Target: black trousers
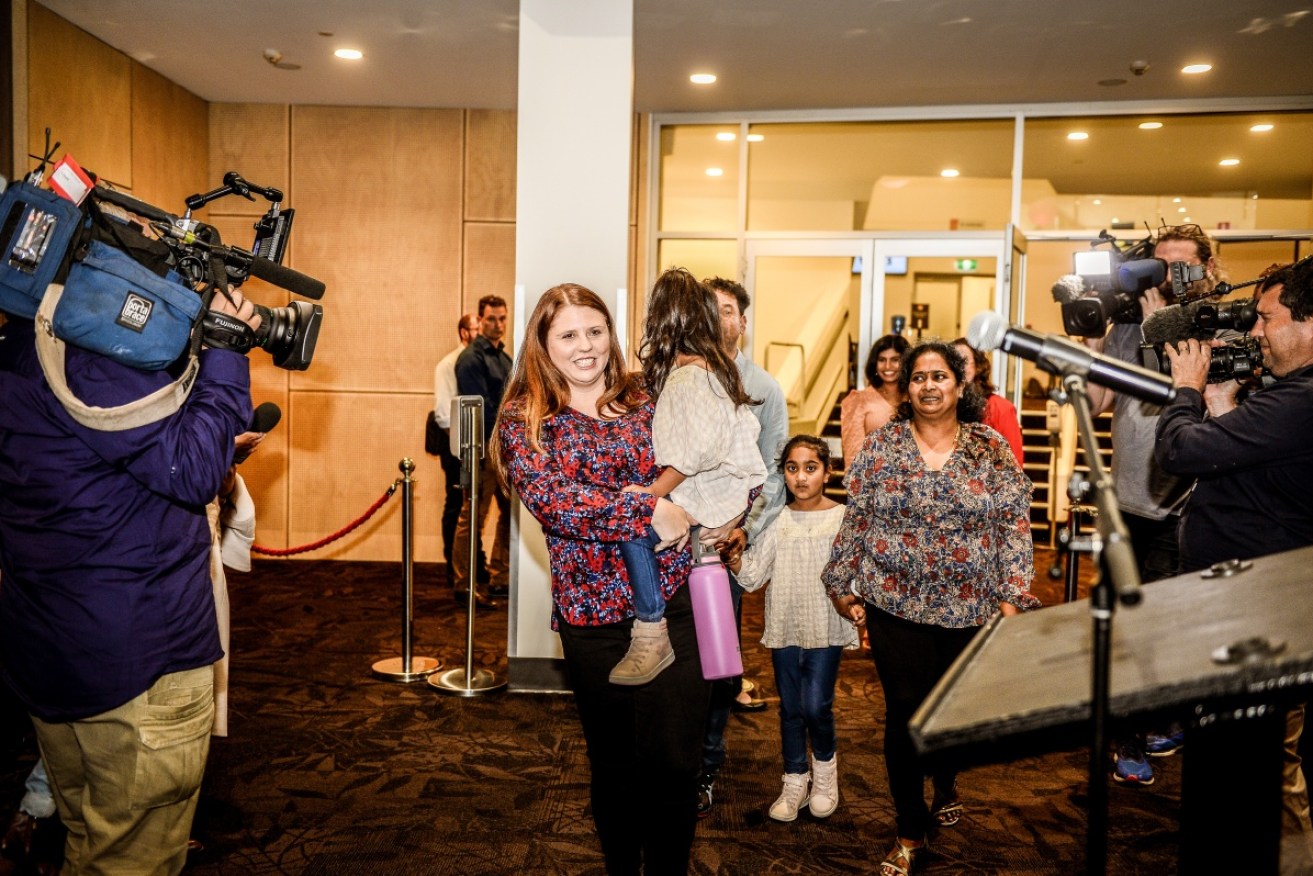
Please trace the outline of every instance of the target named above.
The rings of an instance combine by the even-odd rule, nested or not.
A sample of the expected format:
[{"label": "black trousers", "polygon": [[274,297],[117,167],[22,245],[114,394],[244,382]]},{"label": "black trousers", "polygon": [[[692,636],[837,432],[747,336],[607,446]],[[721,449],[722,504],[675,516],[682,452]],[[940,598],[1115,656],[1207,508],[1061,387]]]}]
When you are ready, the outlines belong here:
[{"label": "black trousers", "polygon": [[460,459],[449,452],[449,430],[439,427],[442,437],[442,448],[438,457],[443,471],[445,483],[445,493],[441,521],[441,530],[444,560],[450,571],[455,538],[455,531],[464,495],[460,485]]},{"label": "black trousers", "polygon": [[684,587],[668,602],[665,616],[676,660],[653,681],[643,686],[622,686],[609,683],[609,672],[628,650],[632,621],[594,627],[558,625],[566,663],[584,733],[591,769],[591,809],[610,876],[686,874],[696,821],[696,785],[701,763],[701,746],[707,718],[711,685],[702,678],[688,588]]},{"label": "black trousers", "polygon": [[[865,607],[871,650],[886,700],[886,727],[884,752],[891,793],[895,805],[898,836],[910,840],[924,840],[930,824],[930,811],[924,795],[925,769],[916,752],[908,730],[908,723],[913,714],[956,658],[964,651],[977,632],[976,627],[957,629],[917,623],[894,616],[868,602]],[[941,763],[930,772],[935,792],[940,798],[951,799],[957,772],[951,765]]]}]

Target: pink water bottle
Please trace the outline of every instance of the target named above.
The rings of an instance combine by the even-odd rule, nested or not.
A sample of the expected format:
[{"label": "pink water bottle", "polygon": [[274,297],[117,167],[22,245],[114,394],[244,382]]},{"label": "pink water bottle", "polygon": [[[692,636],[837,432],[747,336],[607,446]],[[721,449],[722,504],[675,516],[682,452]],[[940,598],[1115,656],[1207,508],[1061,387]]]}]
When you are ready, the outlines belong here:
[{"label": "pink water bottle", "polygon": [[695,565],[690,573],[689,586],[703,677],[707,680],[725,679],[741,675],[743,671],[737,624],[732,601],[728,573],[713,548],[704,548],[700,543],[694,542]]}]

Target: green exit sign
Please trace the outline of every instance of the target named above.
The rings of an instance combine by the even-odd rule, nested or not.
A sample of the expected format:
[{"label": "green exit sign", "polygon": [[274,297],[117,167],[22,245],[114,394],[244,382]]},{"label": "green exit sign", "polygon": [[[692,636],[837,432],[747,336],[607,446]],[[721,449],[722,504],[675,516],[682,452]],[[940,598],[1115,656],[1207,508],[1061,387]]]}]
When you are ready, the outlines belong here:
[{"label": "green exit sign", "polygon": [[976,259],[965,258],[955,260],[954,264],[957,271],[962,272],[971,272],[977,270],[978,264]]}]

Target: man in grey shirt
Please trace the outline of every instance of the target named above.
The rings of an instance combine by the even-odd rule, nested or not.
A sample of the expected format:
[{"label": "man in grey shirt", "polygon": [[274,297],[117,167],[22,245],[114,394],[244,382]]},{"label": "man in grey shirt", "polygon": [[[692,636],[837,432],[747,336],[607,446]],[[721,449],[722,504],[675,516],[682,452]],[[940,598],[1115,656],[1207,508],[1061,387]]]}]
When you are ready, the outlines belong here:
[{"label": "man in grey shirt", "polygon": [[[715,295],[722,326],[722,342],[726,353],[734,357],[747,393],[761,403],[752,409],[760,424],[758,447],[767,470],[767,478],[743,525],[735,530],[721,550],[726,555],[739,554],[775,520],[784,504],[786,492],[778,457],[788,438],[789,424],[787,407],[780,385],[771,375],[751,361],[738,346],[746,326],[745,313],[751,301],[746,291],[739,283],[717,277],[702,281]],[[765,702],[743,699],[741,676],[714,683],[703,754],[703,772],[699,782],[698,816],[705,817],[713,805],[714,781],[725,758],[724,733],[731,710],[758,711],[765,708]],[[735,583],[731,588],[737,616],[743,591]]]}]

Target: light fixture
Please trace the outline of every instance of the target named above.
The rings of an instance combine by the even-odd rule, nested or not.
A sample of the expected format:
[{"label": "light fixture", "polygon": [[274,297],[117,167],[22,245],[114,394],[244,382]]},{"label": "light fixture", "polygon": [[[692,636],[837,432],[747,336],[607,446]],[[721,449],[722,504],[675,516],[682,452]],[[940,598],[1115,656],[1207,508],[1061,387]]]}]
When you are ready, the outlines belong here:
[{"label": "light fixture", "polygon": [[1088,132],[1078,131],[1074,131],[1067,134],[1067,140],[1080,141],[1087,140],[1089,136]]},{"label": "light fixture", "polygon": [[1097,206],[1102,205],[1103,201],[1099,198],[1095,198],[1094,200],[1093,198],[1092,204]]},{"label": "light fixture", "polygon": [[1267,132],[1274,129],[1274,125],[1269,123],[1261,123],[1250,126],[1249,130],[1256,133]]},{"label": "light fixture", "polygon": [[737,134],[733,132],[724,131],[716,133],[715,139],[722,142],[734,142],[737,138]]},{"label": "light fixture", "polygon": [[1181,203],[1181,198],[1177,197],[1178,198],[1173,198],[1172,202],[1177,204]]},{"label": "light fixture", "polygon": [[940,175],[945,178],[954,178],[959,176],[959,171],[952,168],[948,168],[941,170]]},{"label": "light fixture", "polygon": [[747,134],[746,141],[754,143],[761,142],[764,140],[764,135],[757,133]]},{"label": "light fixture", "polygon": [[724,173],[724,169],[717,167],[709,167],[705,172],[708,177],[721,177]]},{"label": "light fixture", "polygon": [[1155,130],[1163,127],[1163,123],[1154,121],[1140,123],[1138,127],[1143,130]]},{"label": "light fixture", "polygon": [[1211,64],[1201,63],[1199,64],[1191,64],[1182,68],[1181,73],[1191,75],[1206,73],[1213,69]]},{"label": "light fixture", "polygon": [[363,58],[363,54],[361,50],[346,48],[342,48],[334,51],[334,55],[340,59],[349,60],[359,60]]},{"label": "light fixture", "polygon": [[691,82],[695,84],[704,85],[712,84],[716,82],[717,78],[715,74],[707,73],[695,73],[689,77]]},{"label": "light fixture", "polygon": [[1240,165],[1240,160],[1237,158],[1227,158],[1219,161],[1219,166],[1228,167]]},{"label": "light fixture", "polygon": [[1183,207],[1178,207],[1176,212],[1183,213],[1187,212],[1187,208]]}]

